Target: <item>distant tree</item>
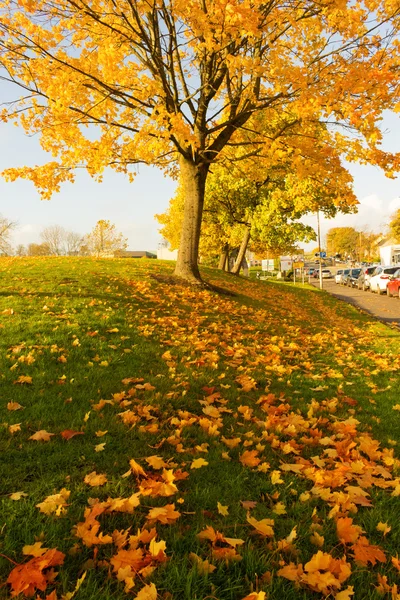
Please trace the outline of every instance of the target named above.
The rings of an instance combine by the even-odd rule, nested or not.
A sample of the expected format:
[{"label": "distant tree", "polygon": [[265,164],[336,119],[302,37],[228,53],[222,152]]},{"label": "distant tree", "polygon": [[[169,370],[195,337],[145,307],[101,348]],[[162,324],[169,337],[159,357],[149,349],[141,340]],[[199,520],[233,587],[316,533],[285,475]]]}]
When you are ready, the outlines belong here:
[{"label": "distant tree", "polygon": [[32,243],[28,245],[28,256],[47,256],[51,255],[51,251],[48,245],[48,244],[45,243],[39,244]]},{"label": "distant tree", "polygon": [[41,232],[40,236],[44,244],[45,244],[49,247],[50,255],[55,255],[59,256],[65,254],[65,239],[67,234],[66,230],[62,226],[57,225],[47,227]]},{"label": "distant tree", "polygon": [[359,242],[360,232],[351,227],[337,227],[329,230],[326,235],[327,243],[327,250],[329,255],[341,254],[347,257],[355,258],[359,253]]},{"label": "distant tree", "polygon": [[83,236],[75,232],[71,231],[66,231],[64,239],[65,243],[65,250],[67,255],[76,255],[80,253],[83,241]]},{"label": "distant tree", "polygon": [[392,216],[389,226],[391,235],[398,241],[400,241],[400,207]]},{"label": "distant tree", "polygon": [[4,217],[0,214],[0,253],[8,255],[12,253],[12,248],[10,242],[10,236],[12,232],[16,227],[16,223],[9,220]]},{"label": "distant tree", "polygon": [[16,256],[26,256],[27,254],[27,250],[25,246],[21,244],[20,243],[17,247],[15,252]]},{"label": "distant tree", "polygon": [[127,239],[120,233],[116,229],[115,225],[106,220],[99,220],[91,233],[86,236],[84,242],[89,247],[91,255],[99,256],[112,254],[116,251],[126,249],[127,245]]}]

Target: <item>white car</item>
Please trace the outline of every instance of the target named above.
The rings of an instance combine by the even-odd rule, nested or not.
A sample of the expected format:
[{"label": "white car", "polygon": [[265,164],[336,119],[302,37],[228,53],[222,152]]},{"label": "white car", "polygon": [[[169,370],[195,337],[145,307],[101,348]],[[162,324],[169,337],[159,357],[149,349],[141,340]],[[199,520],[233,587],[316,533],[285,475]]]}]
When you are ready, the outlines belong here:
[{"label": "white car", "polygon": [[388,266],[378,266],[369,281],[369,287],[370,291],[380,294],[387,292],[387,285],[389,281],[391,276],[395,273],[398,267]]},{"label": "white car", "polygon": [[324,279],[328,279],[333,278],[333,276],[332,272],[328,269],[322,269],[322,278]]},{"label": "white car", "polygon": [[336,273],[335,278],[335,282],[336,284],[340,284],[341,280],[341,277],[343,273],[343,270],[338,270]]}]

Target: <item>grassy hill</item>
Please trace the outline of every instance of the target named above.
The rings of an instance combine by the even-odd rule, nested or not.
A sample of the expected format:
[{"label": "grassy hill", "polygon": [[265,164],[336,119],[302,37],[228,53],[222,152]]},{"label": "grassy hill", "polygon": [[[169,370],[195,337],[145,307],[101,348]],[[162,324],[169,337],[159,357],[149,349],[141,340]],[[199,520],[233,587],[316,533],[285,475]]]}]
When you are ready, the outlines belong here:
[{"label": "grassy hill", "polygon": [[242,600],[328,598],[381,598],[384,592],[396,598],[400,566],[396,557],[400,546],[399,502],[400,386],[400,333],[316,289],[296,288],[290,283],[249,281],[205,268],[201,273],[212,289],[196,289],[174,280],[172,264],[150,260],[54,258],[0,259],[0,447],[1,453],[0,594],[7,599],[19,593],[41,598],[70,600],[74,587],[78,600],[102,600],[127,598],[177,600]]}]

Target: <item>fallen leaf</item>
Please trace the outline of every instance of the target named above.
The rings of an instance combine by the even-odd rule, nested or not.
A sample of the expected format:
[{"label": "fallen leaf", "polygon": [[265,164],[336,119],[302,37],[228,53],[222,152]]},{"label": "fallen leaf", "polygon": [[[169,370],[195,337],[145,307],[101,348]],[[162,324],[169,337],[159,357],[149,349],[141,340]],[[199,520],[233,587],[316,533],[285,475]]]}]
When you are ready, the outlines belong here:
[{"label": "fallen leaf", "polygon": [[106,475],[102,474],[98,474],[94,471],[89,474],[85,476],[84,481],[87,484],[93,487],[97,486],[101,486],[105,484],[107,482],[107,478]]},{"label": "fallen leaf", "polygon": [[82,431],[77,431],[69,429],[67,429],[59,433],[63,437],[63,439],[68,440],[78,435],[84,435],[84,432]]},{"label": "fallen leaf", "polygon": [[147,585],[146,585],[142,588],[134,599],[135,600],[157,600],[157,590],[156,586],[152,583]]},{"label": "fallen leaf", "polygon": [[55,435],[55,434],[47,432],[46,430],[39,430],[34,434],[27,439],[38,441],[50,441],[51,436]]},{"label": "fallen leaf", "polygon": [[42,545],[43,542],[37,542],[32,545],[27,545],[23,547],[22,552],[25,555],[30,555],[36,557],[42,556],[45,552],[47,552],[48,548],[43,548]]},{"label": "fallen leaf", "polygon": [[28,495],[28,494],[24,492],[20,491],[21,492],[15,492],[9,495],[9,498],[14,501],[19,501],[21,498],[29,496]]},{"label": "fallen leaf", "polygon": [[16,402],[11,401],[7,403],[7,410],[11,411],[15,411],[20,410],[24,408],[22,405],[17,402]]},{"label": "fallen leaf", "polygon": [[169,504],[162,507],[158,507],[152,508],[149,512],[146,519],[150,522],[157,521],[163,524],[171,524],[175,522],[182,514],[175,510],[175,504]]},{"label": "fallen leaf", "polygon": [[218,513],[222,515],[223,516],[228,516],[229,514],[229,506],[225,506],[223,505],[219,502],[217,502],[217,505]]},{"label": "fallen leaf", "polygon": [[195,459],[191,464],[190,468],[193,469],[198,469],[209,464],[207,461],[202,458],[197,458],[199,459]]}]

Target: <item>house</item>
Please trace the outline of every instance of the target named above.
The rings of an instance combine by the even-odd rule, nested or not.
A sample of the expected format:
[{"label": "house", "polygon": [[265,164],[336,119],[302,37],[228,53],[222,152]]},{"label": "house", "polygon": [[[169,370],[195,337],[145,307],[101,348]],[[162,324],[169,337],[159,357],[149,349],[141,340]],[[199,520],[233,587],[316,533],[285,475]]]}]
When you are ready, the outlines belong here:
[{"label": "house", "polygon": [[395,266],[400,265],[400,245],[397,240],[392,237],[382,239],[377,245],[379,249],[380,257],[382,265],[391,265]]},{"label": "house", "polygon": [[134,251],[120,250],[114,252],[114,257],[121,258],[157,258],[156,254],[146,251]]}]

